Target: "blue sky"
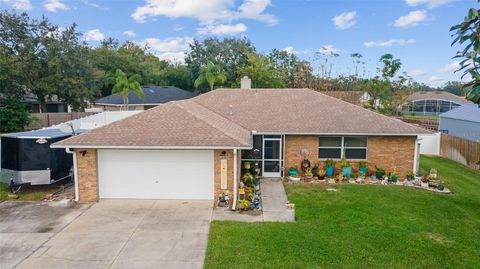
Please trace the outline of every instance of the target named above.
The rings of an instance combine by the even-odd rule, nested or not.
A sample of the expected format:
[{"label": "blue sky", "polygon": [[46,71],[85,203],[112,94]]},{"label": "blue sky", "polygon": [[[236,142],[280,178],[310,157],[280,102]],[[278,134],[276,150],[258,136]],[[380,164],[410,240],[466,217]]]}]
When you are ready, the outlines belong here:
[{"label": "blue sky", "polygon": [[449,28],[462,20],[470,7],[479,7],[475,0],[403,0],[395,1],[297,0],[174,0],[124,1],[79,0],[75,1],[59,0],[0,0],[0,7],[20,11],[25,11],[34,17],[46,16],[54,23],[64,26],[77,22],[80,30],[85,33],[84,38],[93,46],[97,46],[103,37],[112,37],[122,40],[130,40],[149,45],[159,58],[182,60],[183,51],[188,50],[188,44],[193,38],[202,39],[213,36],[224,37],[248,37],[261,52],[267,52],[273,48],[284,49],[304,59],[313,60],[317,51],[328,55],[331,51],[341,55],[334,58],[333,75],[354,73],[354,67],[349,54],[356,52],[361,53],[366,64],[366,76],[375,76],[378,59],[383,53],[391,53],[402,60],[403,65],[402,69],[417,80],[437,87],[448,80],[459,80],[461,75],[453,73],[457,63],[452,59],[458,47],[450,47],[451,40]]}]

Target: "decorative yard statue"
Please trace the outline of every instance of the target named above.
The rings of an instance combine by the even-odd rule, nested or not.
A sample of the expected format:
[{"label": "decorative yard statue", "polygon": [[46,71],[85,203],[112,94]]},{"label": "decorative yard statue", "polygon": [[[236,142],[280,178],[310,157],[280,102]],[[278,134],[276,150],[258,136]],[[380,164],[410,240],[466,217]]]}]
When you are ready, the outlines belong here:
[{"label": "decorative yard statue", "polygon": [[304,159],[303,160],[301,164],[301,168],[304,173],[306,172],[307,168],[310,168],[311,166],[311,164],[309,160],[308,159],[309,152],[308,149],[303,149],[302,148],[301,153]]},{"label": "decorative yard statue", "polygon": [[217,206],[219,207],[223,207],[228,208],[229,206],[229,202],[230,198],[229,197],[230,193],[229,191],[225,191],[218,195],[218,201]]},{"label": "decorative yard statue", "polygon": [[260,209],[260,199],[258,194],[255,194],[252,199],[252,208],[255,209]]}]

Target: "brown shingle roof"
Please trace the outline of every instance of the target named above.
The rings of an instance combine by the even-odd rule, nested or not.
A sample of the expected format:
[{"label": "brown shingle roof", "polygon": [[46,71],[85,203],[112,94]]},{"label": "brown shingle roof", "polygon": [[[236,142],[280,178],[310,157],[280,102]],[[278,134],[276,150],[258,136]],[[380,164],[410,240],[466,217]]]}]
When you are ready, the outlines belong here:
[{"label": "brown shingle roof", "polygon": [[53,147],[63,147],[67,146],[76,147],[80,146],[93,147],[171,147],[248,147],[251,143],[251,132],[190,100],[184,100],[165,104],[127,118],[56,143]]},{"label": "brown shingle roof", "polygon": [[364,93],[363,91],[320,91],[321,93],[340,99],[356,105],[362,105],[361,97],[365,94]]},{"label": "brown shingle roof", "polygon": [[70,147],[88,146],[93,147],[246,147],[251,145],[252,130],[261,133],[310,134],[359,134],[382,135],[416,135],[430,132],[423,129],[317,92],[307,89],[219,89],[188,100],[171,102],[80,135],[58,142],[53,146]]},{"label": "brown shingle roof", "polygon": [[462,97],[458,96],[446,91],[417,91],[419,92],[415,92],[409,96],[408,96],[407,100],[410,101],[424,100],[428,99],[437,100],[435,99],[451,101],[461,104],[463,104],[468,103],[469,102]]}]

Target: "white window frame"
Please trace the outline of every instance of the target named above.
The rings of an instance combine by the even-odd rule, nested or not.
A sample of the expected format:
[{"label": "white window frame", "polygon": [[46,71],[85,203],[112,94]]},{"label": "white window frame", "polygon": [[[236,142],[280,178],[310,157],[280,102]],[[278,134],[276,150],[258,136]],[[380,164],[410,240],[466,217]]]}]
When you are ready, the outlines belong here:
[{"label": "white window frame", "polygon": [[[335,160],[341,160],[344,156],[346,149],[365,149],[366,152],[364,160],[362,157],[361,159],[351,158],[345,159],[347,160],[351,160],[358,161],[367,160],[368,158],[368,136],[318,136],[319,142],[322,137],[340,137],[341,139],[341,146],[339,147],[326,147],[318,145],[318,150],[331,148],[332,149],[339,149],[340,147],[341,153],[341,157],[339,158],[322,158],[318,157],[318,160],[326,160],[330,159]],[[345,144],[345,138],[348,137],[365,137],[366,139],[366,146],[364,147],[346,147]]]}]

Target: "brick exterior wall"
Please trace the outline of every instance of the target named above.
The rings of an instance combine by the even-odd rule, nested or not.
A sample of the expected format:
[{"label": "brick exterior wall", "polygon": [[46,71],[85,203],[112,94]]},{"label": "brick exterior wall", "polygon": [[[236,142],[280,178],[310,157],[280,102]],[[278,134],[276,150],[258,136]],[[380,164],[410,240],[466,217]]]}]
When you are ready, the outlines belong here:
[{"label": "brick exterior wall", "polygon": [[284,175],[287,175],[290,167],[295,166],[299,169],[301,168],[301,163],[304,158],[301,153],[303,149],[307,149],[309,152],[308,158],[313,166],[318,160],[318,146],[319,140],[318,136],[286,135],[285,138],[285,149],[284,158],[285,162],[284,167]]},{"label": "brick exterior wall", "polygon": [[368,145],[367,158],[370,165],[370,169],[374,169],[375,164],[379,167],[384,168],[387,172],[391,170],[391,168],[395,166],[397,168],[397,172],[400,178],[406,178],[406,170],[413,170],[416,138],[411,136],[406,137],[398,136],[393,137],[381,136],[368,137]]},{"label": "brick exterior wall", "polygon": [[[98,191],[98,184],[97,161],[97,149],[76,149],[77,165],[78,180],[79,194],[79,203],[85,203],[98,202],[99,198]],[[86,152],[85,156],[81,156],[83,151],[87,151]]]},{"label": "brick exterior wall", "polygon": [[[395,166],[399,177],[404,178],[407,170],[412,170],[413,166],[415,145],[416,138],[411,136],[406,137],[400,136],[370,136],[368,139],[367,160],[369,163],[369,174],[375,170],[375,166],[382,167],[388,172]],[[303,157],[301,154],[302,149],[306,149],[310,152],[308,157],[312,166],[319,161],[322,167],[324,162],[318,160],[318,144],[319,140],[318,136],[285,135],[285,157],[284,174],[287,175],[288,169],[292,166],[297,166],[299,170]],[[354,172],[358,172],[358,161],[351,161]],[[335,174],[339,173],[341,168],[337,160]]]},{"label": "brick exterior wall", "polygon": [[[220,150],[216,149],[214,152],[214,185],[215,189],[214,193],[215,195],[214,200],[214,204],[216,207],[218,199],[218,195],[226,190],[221,189],[221,156],[224,151],[227,157],[227,183],[228,191],[230,191],[231,197],[229,198],[233,199],[234,179],[234,169],[233,150]],[[237,177],[240,177],[241,162],[240,161],[240,150],[237,150]]]}]

